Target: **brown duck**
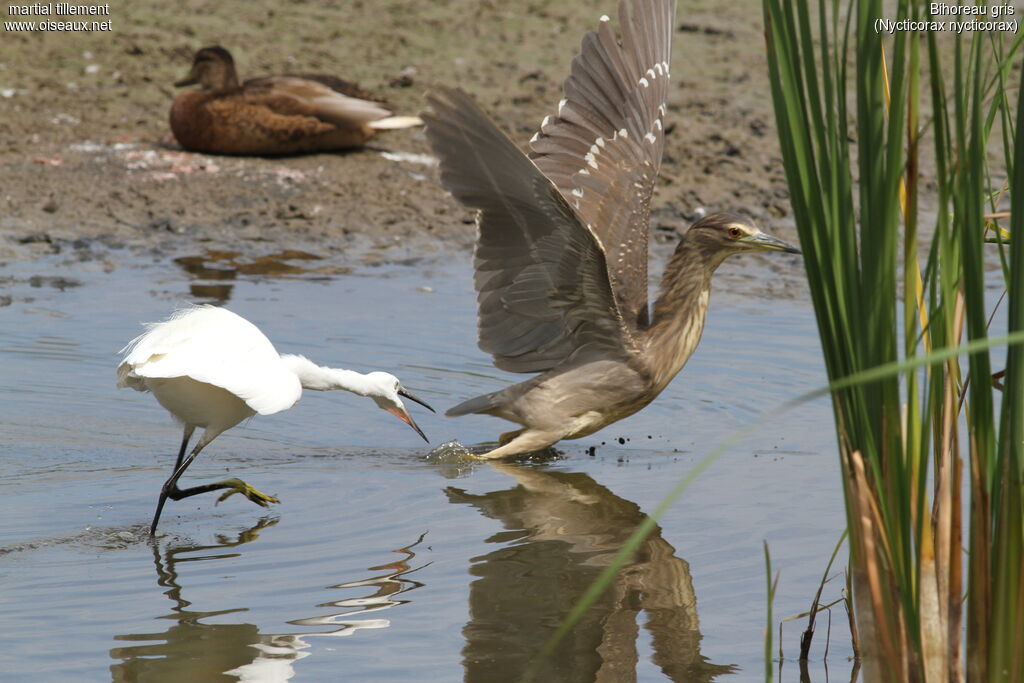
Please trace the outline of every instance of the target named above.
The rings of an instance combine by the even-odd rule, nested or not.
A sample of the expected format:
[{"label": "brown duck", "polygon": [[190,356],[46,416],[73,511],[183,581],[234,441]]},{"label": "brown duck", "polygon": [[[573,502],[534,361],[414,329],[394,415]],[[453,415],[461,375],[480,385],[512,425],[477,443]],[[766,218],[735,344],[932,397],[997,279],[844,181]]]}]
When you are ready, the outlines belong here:
[{"label": "brown duck", "polygon": [[273,155],[345,149],[361,146],[379,130],[413,127],[423,123],[418,117],[393,115],[356,86],[333,76],[310,74],[271,76],[239,81],[232,56],[225,48],[215,46],[201,49],[195,54],[190,73],[175,86],[198,84],[202,87],[184,93],[175,98],[170,111],[170,126],[179,144],[186,149],[206,153],[241,155]]}]

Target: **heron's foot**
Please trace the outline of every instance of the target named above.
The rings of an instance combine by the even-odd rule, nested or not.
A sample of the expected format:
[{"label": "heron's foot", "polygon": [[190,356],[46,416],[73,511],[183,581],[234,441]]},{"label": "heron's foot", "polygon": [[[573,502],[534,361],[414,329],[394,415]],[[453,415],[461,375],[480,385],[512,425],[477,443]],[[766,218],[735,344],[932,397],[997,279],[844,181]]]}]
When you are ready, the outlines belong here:
[{"label": "heron's foot", "polygon": [[472,453],[473,458],[481,460],[500,460],[524,456],[535,455],[547,456],[552,444],[565,436],[564,432],[547,431],[529,428],[525,428],[501,435],[501,446],[482,453]]},{"label": "heron's foot", "polygon": [[486,462],[499,462],[506,461],[527,456],[528,454],[495,455],[492,455],[493,451],[482,453],[473,453],[469,456],[474,460]]},{"label": "heron's foot", "polygon": [[215,484],[219,488],[226,488],[227,490],[219,496],[216,502],[218,504],[233,495],[237,493],[241,494],[253,502],[262,507],[266,507],[271,503],[280,503],[279,499],[261,492],[238,478],[230,478]]},{"label": "heron's foot", "polygon": [[498,449],[476,453],[471,451],[467,453],[467,457],[475,460],[492,462],[496,462],[521,460],[542,461],[558,459],[563,455],[559,450],[552,447],[537,449],[538,450],[518,453],[512,452],[503,452]]}]

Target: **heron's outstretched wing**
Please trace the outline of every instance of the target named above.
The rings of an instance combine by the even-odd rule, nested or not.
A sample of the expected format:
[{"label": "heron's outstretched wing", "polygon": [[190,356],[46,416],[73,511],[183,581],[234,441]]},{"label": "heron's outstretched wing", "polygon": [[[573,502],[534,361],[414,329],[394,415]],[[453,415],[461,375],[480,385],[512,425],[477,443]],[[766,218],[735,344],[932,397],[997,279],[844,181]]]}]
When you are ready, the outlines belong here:
[{"label": "heron's outstretched wing", "polygon": [[675,0],[621,0],[618,8],[621,40],[617,40],[607,17],[602,17],[598,30],[586,34],[563,87],[565,98],[560,102],[557,115],[547,117],[531,142],[531,158],[593,229],[604,247],[616,299],[625,321],[634,329],[648,326],[648,237],[649,205],[664,149],[663,121],[666,111]]},{"label": "heron's outstretched wing", "polygon": [[440,160],[442,184],[464,205],[478,210],[477,220],[479,231],[475,252],[475,286],[478,293],[478,345],[493,356],[496,367],[515,372],[544,371],[571,357],[581,359],[592,353],[605,358],[626,354],[635,344],[620,315],[611,288],[604,254],[593,232],[582,222],[548,178],[480,110],[468,95],[459,89],[438,89],[426,97],[431,109],[423,113],[428,139]]}]

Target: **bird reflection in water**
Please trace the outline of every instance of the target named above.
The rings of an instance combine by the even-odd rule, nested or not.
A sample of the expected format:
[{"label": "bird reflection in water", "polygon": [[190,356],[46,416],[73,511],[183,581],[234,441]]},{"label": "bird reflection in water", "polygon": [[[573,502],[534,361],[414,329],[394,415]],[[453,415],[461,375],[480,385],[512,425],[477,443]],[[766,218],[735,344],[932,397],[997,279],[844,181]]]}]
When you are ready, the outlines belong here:
[{"label": "bird reflection in water", "polygon": [[657,526],[611,585],[544,662],[537,662],[537,654],[633,531],[646,517],[637,504],[619,497],[584,473],[561,472],[511,463],[491,463],[494,468],[517,481],[513,488],[475,496],[457,488],[446,489],[450,502],[473,505],[486,516],[498,520],[509,530],[487,539],[503,547],[473,559],[469,622],[463,630],[467,643],[463,651],[466,682],[518,680],[534,665],[534,681],[636,681],[638,616],[644,611],[652,644],[653,662],[670,681],[705,682],[735,670],[735,666],[711,664],[700,652],[700,634],[695,595],[687,561],[677,557]]},{"label": "bird reflection in water", "polygon": [[190,276],[190,293],[193,298],[226,303],[230,298],[235,284],[239,275],[276,278],[303,277],[330,277],[351,272],[350,266],[320,265],[315,262],[322,260],[321,256],[298,250],[285,250],[265,255],[253,256],[234,251],[208,249],[202,254],[175,258],[174,262]]},{"label": "bird reflection in water", "polygon": [[[307,627],[298,633],[282,634],[260,633],[256,625],[248,623],[202,623],[208,619],[249,611],[245,607],[208,611],[192,610],[179,581],[178,567],[190,562],[222,560],[239,556],[230,549],[255,540],[263,530],[278,523],[275,518],[264,518],[255,526],[231,538],[221,534],[214,545],[190,545],[162,548],[153,543],[154,562],[159,584],[174,604],[171,614],[161,617],[176,622],[164,632],[117,635],[113,639],[134,644],[112,648],[109,655],[118,662],[111,666],[112,682],[162,680],[171,681],[286,681],[294,676],[293,662],[309,655],[307,638],[348,636],[361,629],[387,628],[391,623],[387,618],[359,619],[354,617],[407,603],[399,595],[424,585],[406,577],[421,568],[410,566],[415,554],[412,549],[423,540],[423,535],[409,546],[393,551],[405,556],[398,560],[368,569],[385,573],[358,580],[331,585],[327,589],[371,589],[368,595],[317,604],[335,610],[328,614],[291,620],[286,623]],[[308,629],[317,626],[330,628],[319,631]]]}]

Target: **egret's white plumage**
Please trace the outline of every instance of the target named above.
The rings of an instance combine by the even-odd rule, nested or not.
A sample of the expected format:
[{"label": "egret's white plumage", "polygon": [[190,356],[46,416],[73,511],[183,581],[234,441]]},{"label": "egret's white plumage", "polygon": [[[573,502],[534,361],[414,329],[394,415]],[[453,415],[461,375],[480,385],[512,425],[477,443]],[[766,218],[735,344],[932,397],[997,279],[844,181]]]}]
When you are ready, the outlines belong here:
[{"label": "egret's white plumage", "polygon": [[[163,405],[160,393],[152,389],[153,379],[174,379],[187,378],[221,388],[244,402],[253,413],[269,415],[292,407],[301,397],[302,388],[298,376],[290,370],[270,341],[254,324],[227,309],[210,306],[197,306],[178,310],[164,322],[147,324],[148,330],[126,346],[121,352],[127,354],[118,368],[118,386],[154,392]],[[159,383],[162,389],[176,387],[175,383]],[[168,410],[178,416],[177,411],[165,405]],[[196,426],[209,427],[197,421]]]},{"label": "egret's white plumage", "polygon": [[[257,413],[267,415],[286,410],[298,401],[304,388],[323,391],[341,389],[374,399],[376,404],[410,425],[423,439],[428,440],[404,407],[400,395],[431,408],[403,388],[397,378],[385,372],[362,373],[320,366],[300,355],[280,355],[266,336],[255,325],[229,310],[212,306],[194,306],[177,311],[163,322],[147,324],[147,331],[128,344],[121,352],[126,355],[118,368],[118,386],[152,392],[160,404],[185,425],[183,440],[173,475],[165,482],[151,529],[154,533],[166,497],[178,499],[212,490],[228,489],[221,499],[238,492],[260,505],[278,501],[235,479],[182,490],[177,488],[177,481],[201,450],[220,434]],[[187,460],[183,456],[196,426],[205,430]]]}]

